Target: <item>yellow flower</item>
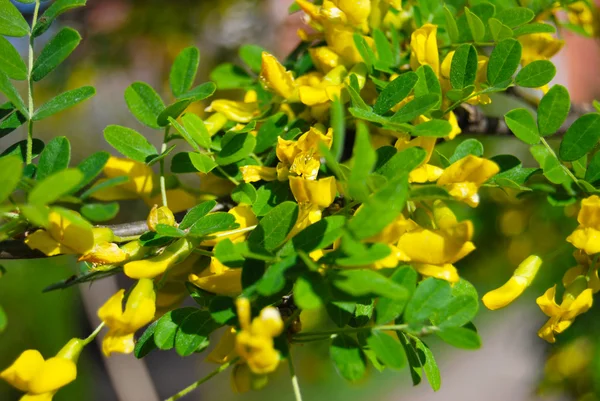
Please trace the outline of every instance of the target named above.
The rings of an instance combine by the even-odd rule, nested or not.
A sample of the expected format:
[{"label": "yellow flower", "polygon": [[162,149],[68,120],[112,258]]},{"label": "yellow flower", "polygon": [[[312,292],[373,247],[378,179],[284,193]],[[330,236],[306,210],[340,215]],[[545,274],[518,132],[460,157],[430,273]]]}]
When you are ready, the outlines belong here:
[{"label": "yellow flower", "polygon": [[514,273],[512,277],[502,286],[485,294],[482,299],[483,303],[488,309],[493,310],[502,308],[510,304],[522,294],[526,288],[530,286],[536,275],[542,263],[542,259],[535,255],[531,255],[521,263]]},{"label": "yellow flower", "polygon": [[332,0],[333,4],[339,8],[346,15],[347,19],[352,25],[359,26],[363,25],[367,21],[371,11],[371,0]]},{"label": "yellow flower", "polygon": [[426,157],[420,166],[410,172],[409,177],[409,182],[422,183],[437,181],[439,177],[443,174],[443,169],[433,165],[427,164],[430,159],[434,149],[437,139],[430,137],[417,137],[411,140],[404,138],[399,138],[394,146],[400,151],[413,147],[420,147],[426,151]]},{"label": "yellow flower", "polygon": [[242,268],[229,268],[221,263],[216,258],[212,257],[211,260],[210,265],[204,269],[200,274],[189,274],[189,281],[198,287],[204,290],[218,295],[235,296],[239,295],[242,290],[241,278]]},{"label": "yellow flower", "polygon": [[209,107],[205,110],[210,112],[214,111],[222,114],[229,120],[240,123],[247,123],[259,116],[259,110],[257,102],[243,102],[221,99],[212,101]]},{"label": "yellow flower", "polygon": [[271,167],[251,165],[247,165],[240,168],[244,182],[249,183],[256,182],[262,180],[269,181],[273,181],[277,179],[277,170],[275,167]]},{"label": "yellow flower", "polygon": [[577,248],[582,250],[589,255],[592,255],[600,252],[600,197],[594,195],[582,200],[580,210],[577,218],[579,225],[575,231],[566,240]]},{"label": "yellow flower", "polygon": [[105,355],[110,356],[112,352],[125,353],[131,353],[134,348],[134,333],[139,329],[151,322],[155,314],[155,296],[153,280],[145,279],[141,279],[137,283],[129,295],[124,310],[122,305],[125,292],[123,289],[114,294],[98,311],[98,316],[106,325],[109,329],[103,340],[102,348]]},{"label": "yellow flower", "polygon": [[[94,193],[92,197],[96,199],[105,201],[134,199],[139,197],[148,196],[151,194],[154,188],[155,179],[153,171],[148,165],[132,160],[111,156],[104,167],[103,172],[107,179],[125,176],[129,177],[128,181],[113,187],[102,189]],[[99,180],[97,186],[105,180]]]},{"label": "yellow flower", "polygon": [[464,158],[457,161],[447,168],[437,181],[437,184],[446,188],[453,197],[466,203],[470,206],[475,208],[479,203],[479,196],[477,192],[480,186],[500,171],[498,165],[492,161],[471,155],[469,155]]},{"label": "yellow flower", "polygon": [[144,256],[146,251],[146,248],[142,246],[139,241],[135,240],[120,246],[114,243],[108,241],[100,242],[96,242],[92,250],[86,253],[79,258],[78,261],[84,261],[99,265],[107,265],[105,264],[115,265],[123,263],[123,262],[138,259]]},{"label": "yellow flower", "polygon": [[434,217],[438,228],[434,230],[418,227],[400,236],[397,247],[401,255],[402,260],[425,264],[436,265],[452,264],[458,261],[474,250],[475,246],[471,241],[473,234],[473,224],[469,221],[458,222],[451,210],[440,201],[435,201],[434,206]]},{"label": "yellow flower", "polygon": [[186,238],[180,238],[165,248],[160,255],[147,259],[128,262],[124,266],[124,271],[127,276],[134,279],[153,278],[163,273],[168,269],[184,261],[198,244],[194,241]]},{"label": "yellow flower", "polygon": [[592,289],[587,288],[587,281],[585,277],[580,276],[567,287],[564,294],[560,306],[555,301],[556,285],[546,291],[544,295],[539,297],[536,301],[542,311],[550,318],[546,324],[539,330],[538,335],[545,340],[551,343],[555,343],[555,334],[560,334],[569,327],[577,316],[585,312],[591,308],[593,302]]},{"label": "yellow flower", "polygon": [[279,352],[274,347],[274,338],[280,335],[283,331],[284,325],[278,309],[270,306],[263,309],[258,317],[254,318],[250,323],[250,304],[247,298],[238,298],[236,303],[241,330],[236,337],[236,344],[235,349],[239,356],[245,361],[252,372],[256,374],[265,374],[273,372],[278,366],[280,358]]},{"label": "yellow flower", "polygon": [[262,52],[262,63],[261,72],[259,78],[265,87],[273,92],[287,100],[292,100],[297,97],[296,87],[292,73],[286,70],[273,55],[266,52]]},{"label": "yellow flower", "polygon": [[570,23],[581,27],[588,35],[593,36],[598,32],[598,18],[596,9],[591,7],[586,1],[578,1],[567,5],[567,16]]},{"label": "yellow flower", "polygon": [[60,208],[53,208],[49,214],[49,224],[47,230],[37,230],[26,238],[25,242],[30,248],[39,250],[48,256],[53,256],[61,254],[84,254],[90,251],[94,246],[94,230],[90,224],[77,213],[72,211]]},{"label": "yellow flower", "polygon": [[548,33],[536,33],[534,34],[524,35],[519,37],[518,39],[522,46],[521,64],[525,66],[534,61],[541,60],[548,60],[555,56],[562,48],[566,42],[562,40],[557,39]]},{"label": "yellow flower", "polygon": [[12,365],[0,373],[1,378],[17,389],[27,393],[20,400],[43,401],[50,401],[56,392],[60,389],[76,379],[77,371],[76,362],[85,344],[82,340],[74,338],[69,341],[59,352],[56,356],[45,360],[39,351],[31,349],[25,351],[14,361]]},{"label": "yellow flower", "polygon": [[410,49],[411,47],[410,64],[412,69],[416,70],[423,65],[429,65],[439,78],[440,67],[439,54],[437,39],[437,26],[432,24],[426,24],[414,31],[411,36]]},{"label": "yellow flower", "polygon": [[425,277],[432,277],[452,283],[459,282],[460,278],[456,269],[452,264],[433,265],[429,264],[416,263],[412,265],[416,271]]}]

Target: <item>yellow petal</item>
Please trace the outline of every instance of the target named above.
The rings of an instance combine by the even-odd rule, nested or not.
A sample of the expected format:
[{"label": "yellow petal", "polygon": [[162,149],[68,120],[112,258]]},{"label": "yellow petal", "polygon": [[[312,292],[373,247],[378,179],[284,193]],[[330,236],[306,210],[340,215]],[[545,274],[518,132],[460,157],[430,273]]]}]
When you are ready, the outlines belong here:
[{"label": "yellow petal", "polygon": [[147,218],[147,225],[150,231],[156,231],[156,225],[161,224],[172,226],[176,224],[175,218],[172,211],[166,206],[159,207],[156,205],[154,205],[151,210]]},{"label": "yellow petal", "polygon": [[298,177],[290,177],[290,188],[297,202],[301,203],[306,202],[321,208],[325,208],[332,204],[337,193],[335,177],[328,177],[317,180],[308,180]]},{"label": "yellow petal", "polygon": [[47,392],[49,393],[35,394],[26,394],[22,396],[19,400],[20,401],[52,401],[53,395],[54,397],[55,392]]},{"label": "yellow petal", "polygon": [[536,299],[536,302],[544,314],[550,317],[560,316],[562,313],[561,307],[557,305],[555,301],[556,289],[556,284],[554,286],[548,289],[544,294]]},{"label": "yellow petal", "polygon": [[214,113],[204,121],[205,126],[210,136],[213,136],[223,128],[228,121],[226,116],[220,113]]},{"label": "yellow petal", "polygon": [[220,113],[225,116],[229,120],[241,123],[247,123],[259,115],[259,111],[257,103],[247,103],[234,101],[230,100],[221,99],[213,101],[207,111],[215,111]]},{"label": "yellow petal", "polygon": [[[166,191],[167,201],[170,210],[174,213],[182,212],[195,206],[198,202],[198,197],[182,188],[176,188],[174,189],[170,189]],[[159,193],[152,197],[144,197],[144,201],[148,206],[152,207],[155,205],[162,204],[162,195]]]},{"label": "yellow petal", "polygon": [[437,26],[432,24],[426,24],[412,33],[410,45],[411,51],[410,60],[411,68],[414,70],[423,65],[429,65],[437,76],[439,76],[440,65],[439,60],[439,52],[437,42]]},{"label": "yellow petal", "polygon": [[119,187],[138,195],[149,195],[152,191],[154,187],[154,174],[150,166],[143,163],[128,159],[111,156],[107,162],[103,170],[106,177],[111,178],[125,176],[129,176],[129,181],[123,184],[119,185]]},{"label": "yellow petal", "polygon": [[149,279],[140,279],[131,292],[128,298],[125,306],[125,310],[122,316],[122,320],[125,324],[128,332],[134,332],[152,321],[155,313],[155,302],[156,298],[153,281]]},{"label": "yellow petal", "polygon": [[72,211],[60,208],[54,208],[49,215],[50,224],[48,228],[48,233],[57,241],[80,254],[88,253],[93,248],[94,242],[94,235],[92,226],[77,213]]},{"label": "yellow petal", "polygon": [[119,327],[122,323],[123,310],[122,303],[124,296],[125,291],[121,289],[109,298],[99,309],[97,313],[98,317],[109,327]]},{"label": "yellow petal", "polygon": [[582,250],[589,255],[593,255],[600,252],[600,231],[594,228],[588,227],[583,227],[579,226],[572,234],[568,236],[566,240],[572,244],[577,248]]},{"label": "yellow petal", "polygon": [[253,320],[251,328],[252,333],[256,335],[274,337],[278,336],[283,332],[284,324],[278,309],[271,306],[269,306],[262,309],[259,316]]},{"label": "yellow petal", "polygon": [[225,363],[229,361],[234,357],[235,353],[235,344],[236,332],[233,327],[227,327],[221,337],[219,341],[213,350],[207,355],[206,360],[213,363],[221,364]]},{"label": "yellow petal", "polygon": [[348,20],[351,24],[359,26],[366,22],[371,12],[371,0],[333,0],[333,3],[343,11],[347,15]]},{"label": "yellow petal", "polygon": [[199,275],[193,274],[189,275],[189,281],[198,287],[204,290],[215,294],[229,296],[236,296],[240,294],[242,290],[241,279],[241,269],[229,269],[219,274],[211,274],[208,266],[206,270]]},{"label": "yellow petal", "polygon": [[329,98],[327,92],[324,88],[317,88],[309,86],[299,86],[298,90],[300,101],[304,104],[308,106],[313,106],[318,105],[329,102]]},{"label": "yellow petal", "polygon": [[240,169],[244,182],[249,183],[256,182],[262,180],[269,181],[273,181],[277,179],[277,169],[274,167],[257,166],[253,165],[248,165],[240,167]]},{"label": "yellow petal", "polygon": [[245,364],[236,364],[232,370],[231,379],[231,386],[234,393],[244,393],[248,392],[252,390],[252,384],[253,376],[248,365],[244,363]]},{"label": "yellow petal", "polygon": [[573,320],[577,316],[586,312],[592,307],[593,301],[593,292],[591,288],[588,288],[580,293],[576,298],[570,305],[567,312],[562,316],[563,320]]},{"label": "yellow petal", "polygon": [[414,268],[422,275],[428,277],[432,277],[452,283],[458,282],[460,278],[456,269],[452,264],[435,265],[427,264],[423,264],[415,263]]},{"label": "yellow petal", "polygon": [[554,333],[555,329],[555,325],[557,321],[557,318],[550,318],[542,327],[538,332],[538,336],[546,341],[550,343],[554,343],[556,341],[555,338]]},{"label": "yellow petal", "polygon": [[75,380],[77,373],[76,365],[73,361],[66,359],[54,357],[45,361],[40,369],[36,373],[31,380],[29,384],[29,392],[36,394],[40,394],[55,391]]},{"label": "yellow petal", "polygon": [[170,266],[174,265],[174,261],[176,260],[176,255],[170,252],[163,251],[160,255],[149,259],[129,262],[124,265],[124,271],[127,276],[134,279],[149,278],[153,278],[165,272]]},{"label": "yellow petal", "polygon": [[42,230],[38,230],[31,234],[24,240],[26,245],[30,248],[35,250],[39,250],[43,253],[48,256],[53,256],[63,254],[77,254],[76,251],[58,242],[52,238],[48,232]]},{"label": "yellow petal", "polygon": [[597,195],[593,195],[581,201],[581,208],[579,212],[577,220],[581,226],[593,228],[600,231],[600,199]]},{"label": "yellow petal", "polygon": [[77,261],[86,261],[91,263],[103,265],[106,264],[120,264],[128,259],[128,254],[124,251],[115,243],[101,242],[102,243],[97,243],[91,251],[81,256]]},{"label": "yellow petal", "polygon": [[512,276],[505,284],[500,287],[485,294],[482,299],[485,306],[490,310],[494,310],[502,308],[510,304],[522,294],[527,287],[527,281],[525,278],[517,276]]},{"label": "yellow petal", "polygon": [[248,330],[250,326],[251,318],[251,308],[250,301],[246,297],[241,297],[236,299],[236,309],[238,317],[238,320],[243,331],[244,330]]},{"label": "yellow petal", "polygon": [[102,350],[104,355],[108,357],[113,353],[129,354],[133,352],[135,346],[133,333],[122,334],[116,331],[109,331],[103,339],[102,346]]},{"label": "yellow petal", "polygon": [[25,392],[29,391],[29,384],[31,380],[43,366],[44,362],[43,356],[36,350],[26,350],[14,361],[12,365],[0,373],[0,377],[14,387]]},{"label": "yellow petal", "polygon": [[289,99],[295,97],[295,86],[294,79],[291,72],[285,70],[285,69],[274,56],[266,52],[262,52],[262,61],[261,72],[259,78],[265,87],[277,94],[285,99]]},{"label": "yellow petal", "polygon": [[310,48],[309,53],[313,62],[313,63],[318,70],[324,73],[328,72],[342,63],[341,57],[336,53],[326,46],[320,46],[322,47]]}]

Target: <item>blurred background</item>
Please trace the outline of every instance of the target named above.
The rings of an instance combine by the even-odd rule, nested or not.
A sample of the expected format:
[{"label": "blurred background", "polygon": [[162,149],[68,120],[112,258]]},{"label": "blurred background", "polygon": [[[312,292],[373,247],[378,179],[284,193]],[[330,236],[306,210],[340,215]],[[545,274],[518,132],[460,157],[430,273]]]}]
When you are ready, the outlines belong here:
[{"label": "blurred background", "polygon": [[[599,399],[594,393],[600,393],[600,353],[598,307],[577,319],[573,327],[560,337],[560,347],[546,345],[536,334],[545,319],[533,301],[574,265],[565,238],[576,225],[573,205],[551,206],[544,197],[516,200],[501,192],[486,192],[486,204],[475,210],[461,210],[462,217],[475,220],[478,251],[466,258],[457,266],[461,274],[475,284],[481,294],[503,283],[520,261],[533,252],[544,256],[544,272],[518,303],[494,313],[482,312],[477,321],[484,347],[478,352],[455,351],[430,341],[442,372],[442,389],[436,395],[425,383],[413,389],[408,370],[379,373],[372,370],[365,381],[351,386],[339,378],[327,358],[326,343],[297,347],[293,350],[301,386],[306,400],[338,399],[419,400],[580,400],[591,401]],[[180,50],[193,44],[201,49],[199,82],[207,81],[209,71],[221,62],[237,60],[237,49],[244,44],[257,44],[283,58],[297,43],[296,30],[301,24],[301,15],[286,13],[293,0],[101,0],[95,0],[86,7],[63,15],[39,41],[45,41],[64,25],[75,27],[84,37],[80,46],[62,67],[36,88],[36,104],[41,104],[55,94],[84,85],[95,85],[98,95],[81,105],[36,125],[36,136],[46,140],[63,134],[72,142],[74,164],[98,149],[111,150],[101,135],[105,125],[118,124],[135,128],[157,145],[161,139],[138,123],[127,111],[122,92],[134,81],[143,80],[167,95],[169,66]],[[43,287],[72,275],[76,268],[73,258],[57,257],[39,261],[2,262],[6,272],[0,280],[0,302],[8,317],[8,327],[0,336],[0,367],[8,366],[25,348],[37,348],[45,355],[53,355],[72,336],[86,337],[97,324],[95,310],[118,288],[128,283],[109,280],[44,294]],[[78,368],[78,379],[54,396],[55,401],[80,400],[152,401],[167,398],[215,368],[199,355],[182,359],[173,352],[154,352],[141,363],[132,356],[117,356],[105,361],[97,347],[87,347]],[[568,44],[555,61],[560,74],[555,81],[568,86],[576,103],[590,102],[598,93],[598,43],[593,39],[581,39],[564,32]],[[220,375],[189,396],[188,400],[293,400],[293,395],[284,365],[262,392],[239,395],[231,393],[228,373]],[[510,137],[477,137],[484,143],[487,157],[507,152],[534,166],[527,147]],[[148,210],[144,204],[135,202],[122,206],[118,221],[144,220]],[[17,401],[20,395],[5,383],[0,381],[0,401]],[[27,135],[22,130],[0,140],[0,151]],[[490,113],[502,115],[507,101],[499,97]],[[305,327],[326,317],[316,314],[304,317]],[[13,43],[26,55],[26,40],[16,39]],[[30,19],[32,6],[15,3]],[[449,143],[442,150],[451,154],[456,144]],[[203,114],[203,104],[193,111]],[[588,337],[577,336],[585,329]]]}]

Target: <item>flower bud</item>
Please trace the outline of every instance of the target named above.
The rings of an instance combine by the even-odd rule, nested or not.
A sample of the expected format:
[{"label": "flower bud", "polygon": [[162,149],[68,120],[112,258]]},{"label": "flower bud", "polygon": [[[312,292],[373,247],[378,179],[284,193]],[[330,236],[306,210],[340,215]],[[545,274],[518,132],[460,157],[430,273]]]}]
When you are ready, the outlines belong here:
[{"label": "flower bud", "polygon": [[521,295],[524,291],[533,281],[542,263],[542,259],[535,255],[531,255],[523,261],[515,271],[512,277],[502,286],[485,294],[482,300],[484,304],[488,309],[493,310],[499,309],[508,305]]},{"label": "flower bud", "polygon": [[156,227],[158,224],[162,224],[171,226],[175,226],[176,223],[175,218],[171,210],[167,206],[158,207],[155,205],[150,212],[147,219],[147,224],[150,231],[156,231]]}]

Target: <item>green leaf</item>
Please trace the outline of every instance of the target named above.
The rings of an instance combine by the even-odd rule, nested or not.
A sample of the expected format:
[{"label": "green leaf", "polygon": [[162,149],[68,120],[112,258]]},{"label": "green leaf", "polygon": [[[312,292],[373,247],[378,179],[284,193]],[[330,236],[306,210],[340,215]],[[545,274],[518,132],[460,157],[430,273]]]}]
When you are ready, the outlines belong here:
[{"label": "green leaf", "polygon": [[513,30],[514,36],[516,37],[538,33],[555,33],[557,29],[553,26],[548,24],[542,23],[532,23],[530,24],[524,25]]},{"label": "green leaf", "polygon": [[7,115],[4,119],[0,121],[0,138],[1,138],[9,134],[24,124],[28,119],[19,111],[14,107],[12,103],[8,102],[0,106],[1,112],[7,111]]},{"label": "green leaf", "polygon": [[[323,277],[319,274],[312,273],[310,274],[306,274],[298,278],[295,283],[293,288],[294,300],[299,307],[303,310],[317,309],[323,306],[324,301],[322,296],[326,285],[324,282]],[[346,322],[342,325],[345,326]]]},{"label": "green leaf", "polygon": [[513,37],[513,32],[511,28],[503,24],[502,22],[495,18],[490,18],[488,21],[490,31],[494,40],[494,41],[498,42],[505,39]]},{"label": "green leaf", "polygon": [[262,47],[254,45],[242,45],[239,50],[239,55],[242,60],[254,73],[258,74],[261,72],[262,62],[262,53],[265,51]]},{"label": "green leaf", "polygon": [[169,80],[171,89],[174,96],[178,97],[189,90],[192,86],[196,76],[199,64],[200,57],[200,53],[197,48],[192,46],[182,50],[175,59],[170,72]]},{"label": "green leaf", "polygon": [[9,78],[16,80],[26,80],[28,75],[27,68],[19,53],[9,41],[0,35],[0,53],[2,56],[0,59],[0,71],[4,72]]},{"label": "green leaf", "polygon": [[156,232],[160,237],[164,237],[181,238],[186,236],[186,233],[182,230],[176,227],[164,224],[157,224],[156,227]]},{"label": "green leaf", "polygon": [[178,99],[186,99],[190,100],[194,102],[203,100],[213,95],[217,89],[216,85],[212,82],[206,82],[195,87],[179,96]]},{"label": "green leaf", "polygon": [[[114,187],[120,185],[129,181],[129,176],[119,176],[104,180],[101,182],[96,184],[81,194],[80,197],[83,201],[88,198],[95,193],[101,190]],[[80,187],[81,183],[76,187],[70,192],[75,192],[75,189]]]},{"label": "green leaf", "polygon": [[476,78],[478,66],[478,58],[477,51],[473,45],[468,44],[464,44],[459,46],[456,50],[452,60],[450,72],[450,81],[453,88],[458,89],[462,89],[474,84]]},{"label": "green leaf", "polygon": [[156,321],[148,326],[140,338],[136,342],[134,350],[134,356],[139,359],[143,358],[147,355],[157,347],[154,341],[154,335],[158,321]]},{"label": "green leaf", "polygon": [[9,101],[24,115],[22,116],[28,116],[29,114],[25,105],[21,97],[18,92],[10,81],[7,75],[0,71],[0,92],[4,94]]},{"label": "green leaf", "polygon": [[561,159],[565,161],[574,161],[582,157],[593,149],[600,139],[600,114],[594,113],[590,113],[578,118],[570,127],[564,136],[560,146],[559,153]]},{"label": "green leaf", "polygon": [[333,139],[330,152],[325,152],[324,155],[331,154],[335,157],[334,162],[339,162],[342,157],[345,143],[346,128],[344,114],[344,107],[340,99],[335,98],[331,107],[331,126],[333,133]]},{"label": "green leaf", "polygon": [[408,291],[408,295],[404,300],[400,300],[384,297],[379,298],[375,308],[375,322],[379,325],[386,324],[391,321],[393,321],[401,315],[404,310],[410,297],[416,288],[417,280],[417,273],[412,267],[408,266],[399,267],[389,279],[400,285]]},{"label": "green leaf", "polygon": [[236,187],[231,193],[231,197],[233,201],[239,204],[243,204],[252,205],[256,200],[257,196],[257,192],[255,188],[252,184],[248,183],[242,183]]},{"label": "green leaf", "polygon": [[470,30],[473,38],[476,43],[484,40],[485,34],[485,27],[483,23],[479,17],[475,14],[467,7],[464,8],[465,14],[468,24]]},{"label": "green leaf", "polygon": [[275,295],[282,291],[285,287],[287,277],[286,275],[288,270],[292,269],[298,265],[298,258],[295,254],[284,259],[269,266],[262,277],[257,283],[257,290],[259,294],[266,297]]},{"label": "green leaf", "polygon": [[244,263],[244,257],[238,250],[230,239],[226,238],[217,243],[217,244],[214,248],[214,255],[217,260],[226,266],[234,268],[238,267],[242,267]]},{"label": "green leaf", "polygon": [[433,109],[439,102],[439,96],[435,94],[430,94],[415,98],[397,111],[389,120],[396,123],[405,123],[409,122]]},{"label": "green leaf", "polygon": [[481,339],[475,331],[466,328],[460,327],[456,327],[452,328],[447,328],[440,331],[436,331],[436,335],[442,339],[445,342],[453,346],[458,348],[470,350],[479,349],[481,346]]},{"label": "green leaf", "polygon": [[172,349],[175,345],[176,334],[184,320],[190,315],[199,310],[196,308],[187,307],[183,308],[177,309],[168,312],[158,320],[154,333],[154,341],[157,347],[162,350],[167,350]]},{"label": "green leaf", "polygon": [[369,196],[370,192],[368,185],[368,181],[371,175],[373,169],[376,163],[376,153],[372,146],[368,130],[364,123],[358,121],[355,141],[353,151],[353,164],[348,181],[348,190],[351,198],[363,201]]},{"label": "green leaf", "polygon": [[288,200],[292,200],[293,196],[290,191],[288,182],[273,181],[261,186],[257,191],[257,198],[252,207],[252,209],[256,216],[264,216],[276,206],[281,203]]},{"label": "green leaf", "polygon": [[437,315],[435,319],[435,323],[439,328],[460,327],[471,321],[476,315],[478,308],[478,300],[468,295],[462,295],[452,299]]},{"label": "green leaf", "polygon": [[379,160],[375,169],[375,173],[379,174],[385,177],[389,180],[393,180],[398,174],[405,173],[409,173],[423,163],[427,156],[427,152],[423,149],[419,147],[411,147],[398,152],[394,151],[394,155],[386,161],[381,164]]},{"label": "green leaf", "polygon": [[417,74],[413,72],[408,72],[398,76],[398,77],[389,83],[379,96],[373,108],[373,111],[378,114],[384,114],[397,104],[407,97],[415,86],[419,78]]},{"label": "green leaf", "polygon": [[469,155],[473,155],[478,157],[482,157],[484,152],[484,148],[482,143],[475,139],[471,138],[465,140],[458,145],[455,150],[453,155],[449,158],[449,162],[453,163],[464,158]]},{"label": "green leaf", "polygon": [[499,11],[494,17],[504,24],[511,28],[514,28],[527,23],[531,21],[535,18],[535,13],[528,8],[520,7],[512,7]]},{"label": "green leaf", "polygon": [[232,214],[223,212],[215,212],[217,213],[212,213],[198,219],[189,229],[189,235],[196,237],[204,237],[215,233],[232,229],[236,227],[235,217]]},{"label": "green leaf", "polygon": [[587,168],[584,179],[591,184],[597,183],[600,179],[600,153],[595,153],[590,162]]},{"label": "green leaf", "polygon": [[367,343],[371,350],[373,350],[378,359],[389,368],[398,370],[402,369],[406,366],[407,360],[406,354],[402,345],[399,341],[395,339],[391,336],[377,330],[372,330],[370,334],[367,338]]},{"label": "green leaf", "polygon": [[0,175],[0,203],[3,203],[10,196],[17,186],[22,176],[23,162],[18,156],[8,156],[0,158],[0,171],[3,171]]},{"label": "green leaf", "polygon": [[512,110],[505,115],[505,122],[515,136],[525,143],[532,145],[536,144],[540,142],[540,136],[538,130],[537,124],[534,117],[528,110],[522,108]]},{"label": "green leaf", "polygon": [[207,342],[210,334],[220,326],[220,325],[213,320],[209,312],[198,309],[190,313],[182,321],[176,333],[174,344],[176,352],[183,357],[188,356],[195,352],[198,348],[200,346]]},{"label": "green leaf", "polygon": [[37,37],[43,34],[51,25],[56,18],[65,12],[70,10],[74,8],[85,6],[87,0],[57,0],[52,3],[38,20],[34,27],[33,32],[33,37]]},{"label": "green leaf", "polygon": [[255,229],[251,233],[247,240],[250,250],[254,252],[260,253],[264,251],[271,252],[278,248],[284,242],[296,223],[298,218],[298,205],[293,202],[283,202],[277,206],[263,217]]},{"label": "green leaf", "polygon": [[520,64],[522,49],[521,43],[514,39],[510,38],[498,43],[492,52],[488,61],[487,74],[488,82],[493,86],[499,85],[506,81],[510,80]]},{"label": "green leaf", "polygon": [[80,163],[77,167],[83,174],[83,178],[75,190],[76,191],[82,188],[89,183],[101,173],[103,169],[110,157],[109,153],[102,151],[101,152],[97,152],[89,156]]},{"label": "green leaf", "polygon": [[538,107],[538,114],[537,118],[539,131],[542,136],[552,135],[560,129],[568,116],[570,109],[570,97],[568,91],[564,86],[558,85],[554,85],[542,98]]},{"label": "green leaf", "polygon": [[197,171],[207,174],[215,168],[218,166],[213,159],[209,156],[205,154],[201,153],[189,153],[189,157],[192,164]]},{"label": "green leaf", "polygon": [[248,133],[243,133],[239,134],[232,134],[223,138],[222,149],[215,158],[216,163],[219,165],[226,165],[234,163],[243,159],[252,153],[256,145],[256,137]]},{"label": "green leaf", "polygon": [[408,196],[408,174],[399,174],[395,180],[391,181],[384,187],[374,194],[370,196],[359,211],[354,216],[348,224],[348,229],[353,234],[356,239],[365,239],[376,235],[396,219],[403,209]]},{"label": "green leaf", "polygon": [[530,151],[542,168],[545,176],[549,181],[555,184],[561,184],[569,182],[570,179],[560,161],[545,147],[541,145],[531,147]]},{"label": "green leaf", "polygon": [[81,40],[81,37],[78,32],[71,28],[62,28],[45,46],[40,54],[34,62],[32,73],[32,79],[35,81],[39,81],[52,71],[67,58],[78,45]]},{"label": "green leaf", "polygon": [[225,296],[215,296],[211,301],[209,306],[210,314],[213,320],[219,324],[223,324],[234,325],[236,318],[236,307],[234,301],[231,297]]},{"label": "green leaf", "polygon": [[60,137],[55,137],[49,142],[41,153],[36,175],[36,179],[40,181],[51,175],[68,167],[71,155],[71,149],[69,141],[66,137],[62,136]]},{"label": "green leaf", "polygon": [[437,95],[441,99],[442,94],[441,85],[438,78],[430,65],[423,65],[417,69],[416,73],[419,78],[414,88],[415,97],[421,97],[425,95],[432,94]]},{"label": "green leaf", "polygon": [[359,33],[354,33],[353,38],[354,44],[365,64],[366,64],[369,71],[372,71],[373,64],[377,63],[376,62],[376,57],[374,51],[366,40],[364,36]]},{"label": "green leaf", "polygon": [[169,118],[177,119],[189,106],[193,101],[192,99],[183,99],[175,102],[166,107],[159,115],[157,119],[157,124],[161,127],[166,127],[170,122]]},{"label": "green leaf", "polygon": [[283,113],[276,113],[261,124],[261,125],[256,136],[257,141],[255,149],[255,153],[261,153],[269,149],[277,143],[277,138],[285,132],[285,128],[289,118]]},{"label": "green leaf", "polygon": [[459,33],[457,24],[453,13],[448,9],[446,5],[444,5],[443,10],[444,10],[444,14],[446,25],[446,29],[450,37],[452,43],[458,42],[459,38]]},{"label": "green leaf", "polygon": [[556,76],[556,68],[552,62],[545,60],[537,60],[532,62],[519,71],[515,79],[515,83],[521,87],[532,88],[539,88],[549,83]]},{"label": "green leaf", "polygon": [[[26,157],[27,141],[23,140],[16,143],[10,146],[0,154],[0,157],[5,157],[11,155],[15,155],[20,156],[22,161],[25,161]],[[37,157],[41,152],[44,148],[44,142],[34,137],[33,142],[33,158]]]},{"label": "green leaf", "polygon": [[346,220],[344,216],[336,215],[332,216],[329,216],[310,225],[301,231],[292,238],[292,242],[296,251],[303,251],[307,253],[317,250],[326,248],[341,237]]},{"label": "green leaf", "polygon": [[119,211],[119,202],[112,202],[110,203],[104,203],[106,204],[98,203],[87,204],[82,206],[80,211],[83,216],[87,219],[93,222],[103,222],[111,220],[116,217]]},{"label": "green leaf", "polygon": [[445,306],[449,301],[451,294],[451,288],[448,282],[432,278],[428,278],[420,283],[413,296],[410,300],[406,308],[404,316],[407,323],[419,323],[430,318],[435,313]]},{"label": "green leaf", "polygon": [[196,151],[200,152],[202,148],[209,150],[211,147],[212,143],[210,135],[202,119],[197,115],[188,113],[182,117],[183,127],[175,120],[171,118],[169,118],[170,123],[177,129],[184,138]]},{"label": "green leaf", "polygon": [[16,37],[21,37],[27,35],[29,32],[29,26],[19,10],[12,4],[10,0],[0,0],[0,35]]},{"label": "green leaf", "polygon": [[255,83],[255,79],[251,77],[241,68],[230,63],[225,63],[216,67],[210,74],[210,79],[216,83],[218,90],[245,88]]},{"label": "green leaf", "polygon": [[151,86],[143,82],[135,82],[126,89],[124,94],[126,103],[133,116],[141,123],[151,128],[159,129],[160,127],[157,122],[158,116],[164,111],[165,106],[161,98]]},{"label": "green leaf", "polygon": [[416,125],[414,129],[411,133],[412,135],[417,137],[420,136],[440,138],[447,137],[452,131],[453,127],[448,121],[444,120],[437,119],[433,119]]},{"label": "green leaf", "polygon": [[179,226],[180,229],[185,230],[189,228],[195,224],[199,219],[205,216],[213,210],[217,203],[215,200],[211,200],[199,204],[190,209],[184,217]]},{"label": "green leaf", "polygon": [[116,125],[109,125],[104,131],[104,137],[107,142],[123,155],[133,160],[144,163],[149,159],[155,157],[158,153],[156,149],[146,138],[136,131],[132,129]]},{"label": "green leaf", "polygon": [[88,86],[83,87],[65,92],[55,97],[41,106],[34,114],[32,120],[38,121],[46,118],[70,108],[94,96],[96,92],[95,88]]},{"label": "green leaf", "polygon": [[399,301],[405,301],[408,296],[408,290],[402,286],[386,277],[372,270],[360,269],[352,270],[340,270],[331,273],[333,285],[340,290],[354,297],[371,296],[380,296],[385,297]]},{"label": "green leaf", "polygon": [[377,53],[379,59],[377,64],[381,64],[384,69],[388,69],[396,65],[394,55],[390,46],[390,44],[384,32],[379,29],[373,29],[373,36],[376,45]]},{"label": "green leaf", "polygon": [[357,381],[363,377],[366,372],[366,359],[357,342],[350,336],[342,334],[335,337],[332,342],[330,348],[330,356],[339,374],[345,379],[352,382]]},{"label": "green leaf", "polygon": [[29,203],[40,205],[44,205],[49,204],[57,200],[62,196],[68,193],[79,184],[83,177],[83,173],[77,169],[68,169],[66,170],[62,170],[47,177],[36,185],[30,192],[28,197]]},{"label": "green leaf", "polygon": [[438,391],[441,386],[441,375],[433,354],[427,345],[418,338],[413,336],[413,340],[415,341],[415,345],[420,363],[433,390]]}]

